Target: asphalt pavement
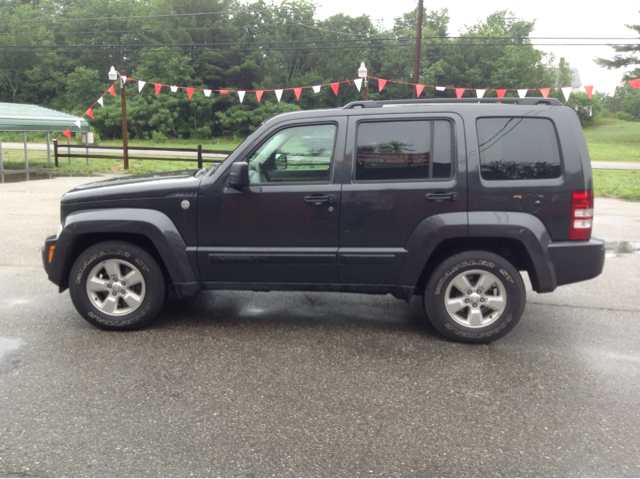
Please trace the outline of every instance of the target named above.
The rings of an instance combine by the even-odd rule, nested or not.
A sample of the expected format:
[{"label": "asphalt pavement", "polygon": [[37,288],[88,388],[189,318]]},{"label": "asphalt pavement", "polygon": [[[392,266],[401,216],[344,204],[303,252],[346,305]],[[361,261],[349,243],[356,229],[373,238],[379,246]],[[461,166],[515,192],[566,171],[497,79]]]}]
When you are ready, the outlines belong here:
[{"label": "asphalt pavement", "polygon": [[110,333],[93,328],[75,312],[67,292],[60,294],[46,278],[40,262],[40,245],[59,225],[59,196],[73,186],[96,178],[59,178],[0,185],[0,476],[10,477],[335,476],[358,477],[491,476],[640,477],[640,293],[640,204],[596,198],[594,236],[605,238],[608,250],[604,273],[591,281],[562,287],[550,294],[537,294],[528,289],[528,301],[521,323],[506,337],[489,345],[467,345],[445,341],[426,322],[418,297],[408,304],[387,296],[317,293],[208,292],[186,301],[169,301],[153,327],[131,333]]}]

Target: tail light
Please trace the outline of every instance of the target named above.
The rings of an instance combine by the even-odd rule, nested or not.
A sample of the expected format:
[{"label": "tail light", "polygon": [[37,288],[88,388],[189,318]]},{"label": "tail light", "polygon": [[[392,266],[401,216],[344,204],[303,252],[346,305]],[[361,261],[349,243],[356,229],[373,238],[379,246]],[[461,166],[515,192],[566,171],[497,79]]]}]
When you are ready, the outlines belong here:
[{"label": "tail light", "polygon": [[591,237],[593,222],[594,203],[592,190],[584,190],[580,191],[574,191],[572,195],[572,214],[570,231],[569,236],[569,240],[589,240]]}]

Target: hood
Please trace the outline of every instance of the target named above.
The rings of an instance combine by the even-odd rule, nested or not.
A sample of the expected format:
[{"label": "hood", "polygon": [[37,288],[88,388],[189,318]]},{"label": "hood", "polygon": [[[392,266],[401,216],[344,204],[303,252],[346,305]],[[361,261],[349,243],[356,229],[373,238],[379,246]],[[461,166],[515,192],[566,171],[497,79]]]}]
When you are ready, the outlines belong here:
[{"label": "hood", "polygon": [[117,200],[131,198],[152,198],[196,193],[201,179],[195,177],[196,170],[182,170],[176,171],[144,174],[112,178],[102,180],[78,186],[64,195],[60,201],[64,204],[91,201]]}]

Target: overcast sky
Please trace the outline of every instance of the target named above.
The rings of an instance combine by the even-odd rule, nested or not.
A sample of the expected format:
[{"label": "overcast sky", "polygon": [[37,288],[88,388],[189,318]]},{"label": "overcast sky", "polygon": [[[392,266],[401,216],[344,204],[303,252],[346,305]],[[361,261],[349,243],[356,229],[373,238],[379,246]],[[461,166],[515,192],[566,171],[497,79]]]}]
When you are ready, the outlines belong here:
[{"label": "overcast sky", "polygon": [[[514,0],[464,0],[456,2],[441,0],[424,0],[425,12],[448,8],[450,19],[449,35],[455,35],[466,25],[472,26],[495,11],[504,10],[512,11],[519,18],[529,21],[535,20],[535,28],[531,37],[596,37],[637,38],[634,31],[626,28],[624,24],[640,24],[640,2],[627,1],[599,2],[592,4],[588,1]],[[593,85],[597,91],[612,93],[620,82],[624,71],[620,70],[609,71],[596,65],[592,60],[597,57],[612,58],[615,52],[609,46],[535,46],[541,50],[554,53],[557,61],[562,57],[574,68],[578,68],[583,85]],[[362,2],[338,0],[316,0],[318,17],[324,18],[340,12],[350,16],[358,16],[364,13],[369,15],[373,21],[382,20],[386,27],[391,27],[395,18],[415,8],[418,4],[418,0],[378,0]],[[615,42],[608,40],[585,40],[584,43],[610,43]],[[577,40],[560,41],[554,43],[577,43]],[[571,86],[569,85],[548,85],[551,86]],[[462,87],[466,85],[448,85]]]}]

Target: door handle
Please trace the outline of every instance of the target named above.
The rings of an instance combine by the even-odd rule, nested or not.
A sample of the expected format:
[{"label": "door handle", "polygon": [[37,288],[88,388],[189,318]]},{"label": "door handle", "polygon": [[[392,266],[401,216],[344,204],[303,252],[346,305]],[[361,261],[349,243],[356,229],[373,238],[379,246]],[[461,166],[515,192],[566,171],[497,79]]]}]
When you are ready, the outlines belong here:
[{"label": "door handle", "polygon": [[437,192],[435,193],[430,193],[426,194],[426,199],[432,201],[444,201],[446,200],[455,201],[459,199],[459,194],[456,192],[444,193],[446,192]]},{"label": "door handle", "polygon": [[303,199],[306,203],[319,204],[326,203],[333,204],[335,201],[335,196],[331,195],[323,196],[324,195],[320,195],[316,196],[307,196]]}]

